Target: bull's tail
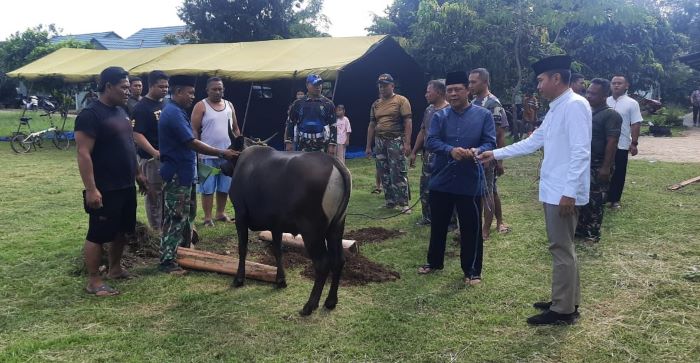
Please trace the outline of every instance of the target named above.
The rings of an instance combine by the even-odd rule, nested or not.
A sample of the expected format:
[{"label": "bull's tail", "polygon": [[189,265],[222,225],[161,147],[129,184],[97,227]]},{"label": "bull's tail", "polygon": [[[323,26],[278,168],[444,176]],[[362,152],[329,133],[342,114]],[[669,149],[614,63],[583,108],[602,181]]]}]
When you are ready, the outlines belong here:
[{"label": "bull's tail", "polygon": [[343,195],[342,202],[339,204],[338,209],[331,221],[330,220],[331,225],[336,225],[342,221],[343,221],[346,216],[348,206],[352,189],[352,181],[351,174],[347,167],[335,157],[332,157],[334,166],[340,173],[342,177],[344,184],[344,189],[348,192]]}]

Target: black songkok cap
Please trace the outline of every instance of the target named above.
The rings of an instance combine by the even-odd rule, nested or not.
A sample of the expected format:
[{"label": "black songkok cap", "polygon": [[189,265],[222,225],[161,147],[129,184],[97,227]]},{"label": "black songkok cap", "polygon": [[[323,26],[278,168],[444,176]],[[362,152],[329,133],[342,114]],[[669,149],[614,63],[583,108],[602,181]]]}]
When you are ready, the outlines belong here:
[{"label": "black songkok cap", "polygon": [[192,76],[182,75],[174,75],[176,76],[171,76],[169,79],[169,86],[171,87],[182,86],[186,86],[195,87],[196,81],[196,77]]},{"label": "black songkok cap", "polygon": [[128,72],[120,67],[112,66],[103,70],[100,74],[98,85],[98,92],[104,92],[107,82],[108,83],[115,85],[124,79],[128,79]]},{"label": "black songkok cap", "polygon": [[545,72],[555,70],[563,70],[561,69],[569,70],[571,66],[572,60],[571,56],[565,55],[559,55],[557,56],[553,56],[542,59],[532,65],[535,76],[537,76]]},{"label": "black songkok cap", "polygon": [[454,71],[456,72],[451,72],[446,75],[445,85],[447,86],[455,84],[461,84],[468,85],[469,82],[467,73],[464,71]]}]

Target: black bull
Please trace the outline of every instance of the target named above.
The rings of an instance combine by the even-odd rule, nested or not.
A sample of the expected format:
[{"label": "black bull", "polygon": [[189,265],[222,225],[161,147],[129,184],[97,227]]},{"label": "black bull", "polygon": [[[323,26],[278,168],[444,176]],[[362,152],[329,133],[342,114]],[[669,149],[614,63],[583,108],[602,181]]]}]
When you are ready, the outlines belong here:
[{"label": "black bull", "polygon": [[272,234],[272,244],[277,266],[276,286],[280,288],[286,287],[285,273],[282,262],[281,242],[283,233],[301,234],[308,255],[312,261],[315,272],[315,282],[308,301],[300,312],[301,315],[309,315],[318,307],[322,291],[329,273],[333,273],[331,287],[324,305],[327,309],[334,309],[337,303],[337,292],[341,274],[345,261],[342,243],[346,213],[351,191],[351,177],[346,167],[335,158],[323,153],[281,152],[269,147],[257,145],[244,148],[242,136],[233,141],[232,149],[243,150],[238,158],[223,168],[226,174],[232,173],[232,181],[229,195],[235,209],[240,259],[237,274],[233,282],[234,287],[243,286],[245,279],[245,263],[247,251],[249,229],[255,231],[270,230]]}]

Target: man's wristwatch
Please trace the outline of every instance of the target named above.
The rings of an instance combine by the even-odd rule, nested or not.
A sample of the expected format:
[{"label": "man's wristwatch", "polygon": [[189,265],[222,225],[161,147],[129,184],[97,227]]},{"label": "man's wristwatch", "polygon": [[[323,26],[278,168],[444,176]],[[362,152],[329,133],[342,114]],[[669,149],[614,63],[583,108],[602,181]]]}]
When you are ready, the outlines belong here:
[{"label": "man's wristwatch", "polygon": [[218,157],[223,159],[224,157],[224,151],[219,151],[218,153]]},{"label": "man's wristwatch", "polygon": [[638,142],[637,141],[633,141],[631,144],[631,145],[636,146],[638,146]]}]

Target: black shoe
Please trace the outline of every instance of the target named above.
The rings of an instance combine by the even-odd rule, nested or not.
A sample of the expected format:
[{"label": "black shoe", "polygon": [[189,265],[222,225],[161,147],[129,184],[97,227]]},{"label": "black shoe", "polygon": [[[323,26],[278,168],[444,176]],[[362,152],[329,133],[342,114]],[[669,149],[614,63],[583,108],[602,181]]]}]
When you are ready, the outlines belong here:
[{"label": "black shoe", "polygon": [[527,323],[531,325],[573,325],[577,320],[580,315],[576,312],[569,314],[562,314],[549,310],[542,313],[531,317],[527,319]]},{"label": "black shoe", "polygon": [[[552,304],[552,302],[550,301],[548,302],[535,302],[533,305],[534,308],[540,310],[545,311],[549,310]],[[578,314],[578,311],[579,305],[575,305],[575,314]]]}]

